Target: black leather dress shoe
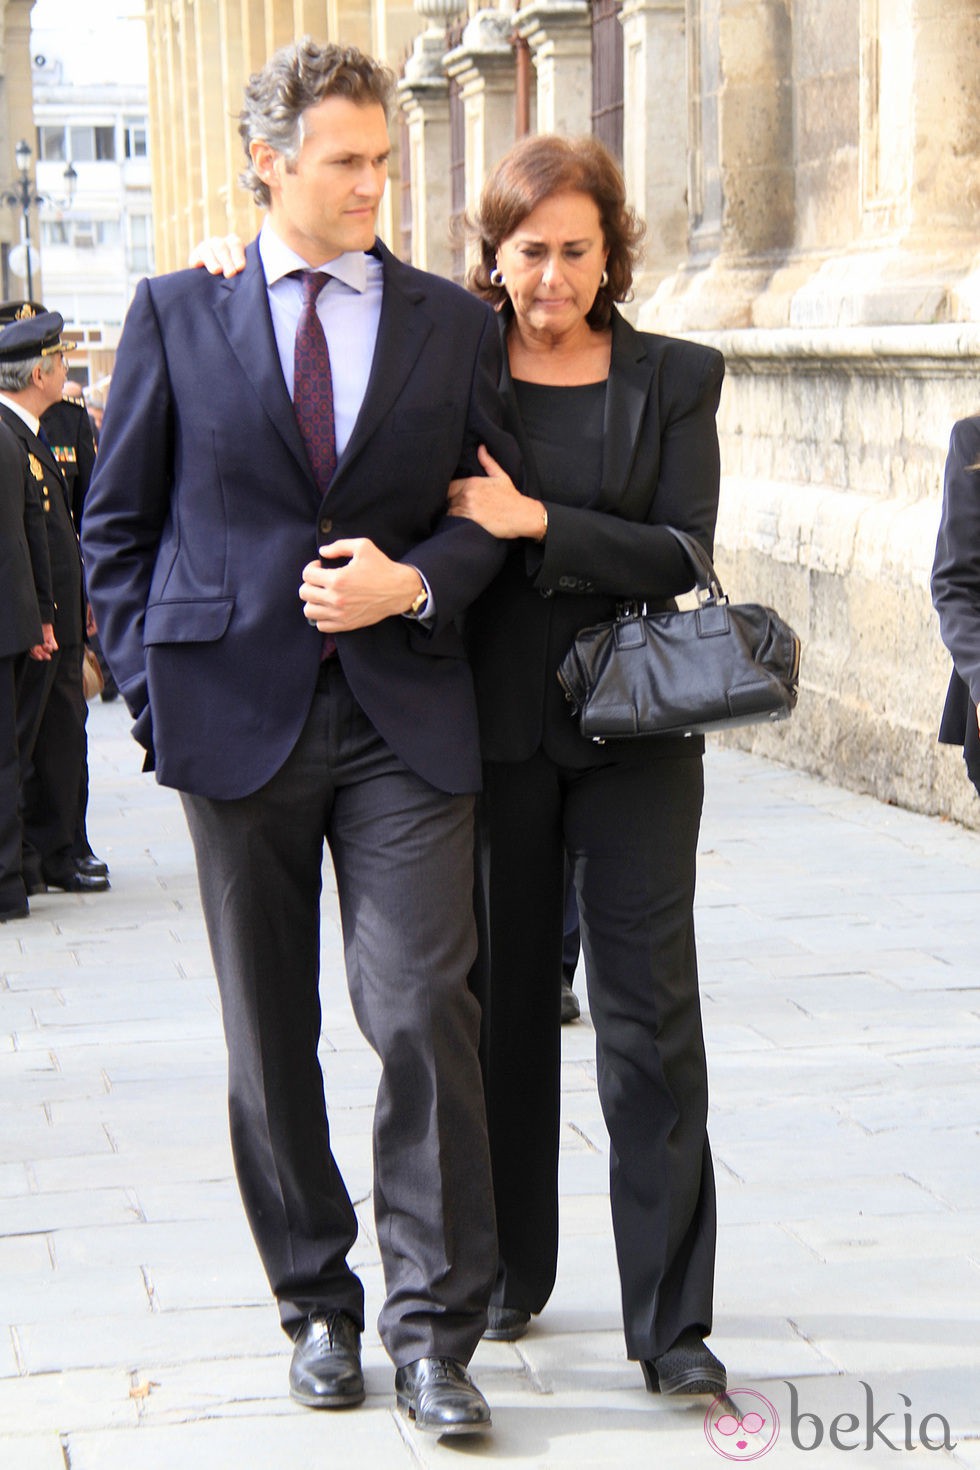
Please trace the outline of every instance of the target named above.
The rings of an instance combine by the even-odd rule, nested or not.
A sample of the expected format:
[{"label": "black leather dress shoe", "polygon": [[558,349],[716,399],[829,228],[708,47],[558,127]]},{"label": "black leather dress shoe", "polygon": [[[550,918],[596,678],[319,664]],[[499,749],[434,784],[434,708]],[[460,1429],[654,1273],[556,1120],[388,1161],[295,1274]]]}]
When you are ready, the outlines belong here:
[{"label": "black leather dress shoe", "polygon": [[88,876],[109,877],[109,870],[107,864],[93,854],[87,854],[73,859],[73,863],[77,872]]},{"label": "black leather dress shoe", "polygon": [[672,1346],[653,1361],[641,1361],[641,1367],[647,1388],[651,1393],[674,1394],[709,1394],[715,1397],[727,1390],[727,1375],[724,1365],[707,1347],[697,1329],[686,1329]]},{"label": "black leather dress shoe", "polygon": [[42,886],[38,888],[28,888],[28,892],[41,892],[56,889],[71,893],[89,893],[109,891],[110,885],[107,875],[86,874],[74,866],[68,870],[44,871]]},{"label": "black leather dress shoe", "polygon": [[450,1358],[425,1357],[396,1370],[395,1381],[397,1406],[415,1423],[417,1429],[439,1435],[459,1435],[481,1432],[491,1428],[491,1415],[489,1406],[460,1363]]},{"label": "black leather dress shoe", "polygon": [[561,983],[561,1006],[560,1023],[564,1025],[574,1022],[580,1017],[580,1004],[572,986],[569,982],[563,979]]},{"label": "black leather dress shoe", "polygon": [[29,917],[29,907],[26,901],[21,905],[17,905],[10,908],[0,909],[0,924],[13,921],[25,919]]},{"label": "black leather dress shoe", "polygon": [[310,1317],[296,1338],[289,1374],[290,1395],[293,1399],[307,1407],[329,1409],[353,1407],[363,1402],[365,1393],[360,1354],[360,1332],[355,1322],[346,1313],[336,1311]]},{"label": "black leather dress shoe", "polygon": [[483,1336],[488,1340],[501,1341],[514,1341],[524,1336],[528,1329],[530,1321],[530,1313],[514,1308],[490,1304],[488,1311],[488,1324]]}]

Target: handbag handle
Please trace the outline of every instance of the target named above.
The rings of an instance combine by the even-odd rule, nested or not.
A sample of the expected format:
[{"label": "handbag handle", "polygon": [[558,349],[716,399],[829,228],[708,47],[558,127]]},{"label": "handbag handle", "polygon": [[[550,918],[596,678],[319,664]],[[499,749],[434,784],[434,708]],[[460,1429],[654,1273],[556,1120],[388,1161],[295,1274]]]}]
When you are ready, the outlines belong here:
[{"label": "handbag handle", "polygon": [[707,601],[724,603],[728,600],[723,590],[712,560],[702,545],[691,535],[672,526],[665,525],[663,529],[667,530],[678,542],[685,553],[695,572],[695,586],[708,594]]}]

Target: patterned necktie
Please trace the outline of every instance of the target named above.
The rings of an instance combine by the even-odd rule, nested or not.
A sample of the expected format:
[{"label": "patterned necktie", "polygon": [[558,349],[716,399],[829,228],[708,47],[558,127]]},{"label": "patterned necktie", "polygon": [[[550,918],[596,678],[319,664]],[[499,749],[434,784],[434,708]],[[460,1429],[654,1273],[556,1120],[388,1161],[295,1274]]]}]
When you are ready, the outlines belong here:
[{"label": "patterned necktie", "polygon": [[309,270],[293,272],[302,285],[304,299],[295,337],[293,401],[298,425],[307,450],[320,496],[325,496],[337,465],[333,392],[329,354],[323,328],[316,310],[318,296],[329,279],[328,273]]}]

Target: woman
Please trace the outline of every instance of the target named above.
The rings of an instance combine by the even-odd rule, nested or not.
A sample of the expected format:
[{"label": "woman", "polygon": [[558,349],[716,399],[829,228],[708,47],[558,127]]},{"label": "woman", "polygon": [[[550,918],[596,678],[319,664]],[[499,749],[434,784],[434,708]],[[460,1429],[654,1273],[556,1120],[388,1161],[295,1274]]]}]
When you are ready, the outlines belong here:
[{"label": "woman", "polygon": [[[485,764],[485,941],[476,981],[485,1007],[488,1105],[501,1258],[488,1337],[519,1338],[550,1296],[557,1266],[561,974],[566,844],[573,865],[597,1049],[599,1094],[611,1140],[611,1203],[621,1279],[627,1349],[653,1392],[719,1393],[727,1386],[724,1367],[702,1341],[711,1327],[715,1229],[714,1186],[706,1129],[707,1091],[693,924],[695,860],[703,790],[701,737],[590,744],[581,737],[557,683],[556,670],[580,628],[613,615],[619,599],[638,597],[654,608],[693,586],[693,572],[667,526],[677,526],[712,547],[719,486],[719,454],[714,420],[725,365],[710,348],[634,331],[614,308],[628,295],[642,228],[626,205],[623,181],[610,155],[595,141],[537,137],[520,142],[495,167],[483,192],[479,215],[480,257],[469,284],[497,309],[506,356],[501,388],[509,427],[523,446],[527,486],[523,495],[483,450],[484,478],[453,482],[449,513],[470,518],[513,545],[504,571],[470,611],[467,631],[481,712]],[[309,620],[317,621],[317,568],[310,566],[301,591]],[[211,241],[210,268],[228,268],[227,243]]]},{"label": "woman", "polygon": [[597,141],[536,137],[521,142],[498,163],[484,187],[478,218],[480,257],[469,284],[498,310],[506,363],[501,386],[508,425],[523,449],[527,494],[521,494],[485,453],[486,478],[453,483],[450,509],[514,544],[504,570],[469,613],[467,631],[477,686],[485,761],[484,814],[488,853],[489,945],[481,968],[488,1028],[487,1087],[501,1260],[489,1336],[517,1338],[550,1295],[556,1275],[560,1041],[559,1004],[565,847],[573,863],[592,1017],[596,1028],[599,1094],[611,1141],[611,1199],[629,1357],[639,1359],[650,1391],[718,1393],[725,1388],[725,1369],[702,1342],[710,1328],[715,1234],[714,1186],[706,1129],[707,1092],[693,925],[696,849],[702,800],[702,739],[652,739],[596,745],[582,739],[555,674],[579,629],[612,616],[620,598],[663,605],[692,586],[692,570],[667,525],[686,530],[711,551],[720,486],[715,418],[724,366],[714,349],[634,331],[614,307],[628,295],[641,227],[626,205],[622,175]]},{"label": "woman", "polygon": [[943,505],[931,582],[933,603],[938,611],[941,636],[955,663],[938,736],[941,742],[962,745],[968,774],[975,787],[980,791],[980,735],[977,706],[980,695],[980,414],[959,421],[953,426],[945,469]]}]

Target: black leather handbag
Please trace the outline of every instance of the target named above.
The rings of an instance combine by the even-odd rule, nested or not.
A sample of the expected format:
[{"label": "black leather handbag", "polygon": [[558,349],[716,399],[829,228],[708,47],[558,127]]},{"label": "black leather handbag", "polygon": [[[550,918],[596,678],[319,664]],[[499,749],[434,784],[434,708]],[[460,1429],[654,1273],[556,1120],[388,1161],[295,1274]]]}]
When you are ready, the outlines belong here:
[{"label": "black leather handbag", "polygon": [[577,715],[582,735],[601,744],[608,739],[686,735],[787,718],[797,704],[801,645],[798,636],[772,609],[756,604],[730,604],[722,589],[710,557],[691,535],[667,527],[678,540],[694,569],[700,605],[689,610],[673,610],[649,615],[634,603],[623,603],[617,619],[585,628],[577,636],[557,673],[560,682]]}]

